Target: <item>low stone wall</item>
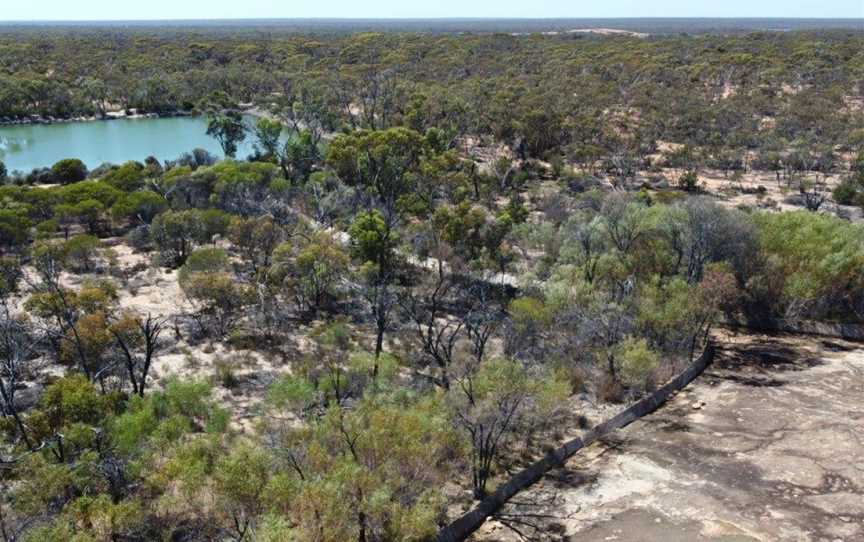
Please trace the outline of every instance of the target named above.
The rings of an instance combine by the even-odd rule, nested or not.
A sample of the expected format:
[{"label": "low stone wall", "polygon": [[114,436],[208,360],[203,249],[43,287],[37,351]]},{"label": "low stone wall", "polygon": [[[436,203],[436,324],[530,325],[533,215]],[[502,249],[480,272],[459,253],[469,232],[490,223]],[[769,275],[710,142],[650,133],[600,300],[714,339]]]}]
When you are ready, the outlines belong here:
[{"label": "low stone wall", "polygon": [[501,485],[473,509],[439,531],[437,538],[437,542],[459,542],[464,540],[479,528],[485,520],[496,512],[509,500],[519,492],[539,480],[544,474],[552,469],[563,466],[567,460],[580,450],[612,432],[624,427],[657,409],[674,393],[684,388],[704,371],[714,358],[714,346],[709,344],[702,355],[677,376],[655,392],[636,403],[614,417],[596,426],[583,436],[569,441],[523,470]]}]

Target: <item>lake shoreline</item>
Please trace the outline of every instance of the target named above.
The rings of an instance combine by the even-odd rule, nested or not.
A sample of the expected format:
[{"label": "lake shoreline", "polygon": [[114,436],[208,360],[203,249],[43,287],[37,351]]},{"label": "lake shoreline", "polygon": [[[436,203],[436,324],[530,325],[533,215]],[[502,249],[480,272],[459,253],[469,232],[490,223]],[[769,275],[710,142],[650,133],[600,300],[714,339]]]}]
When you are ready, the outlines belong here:
[{"label": "lake shoreline", "polygon": [[[214,156],[221,156],[222,151],[215,139],[206,134],[208,122],[207,116],[183,112],[179,114],[148,114],[129,111],[125,116],[113,115],[105,118],[81,117],[66,119],[33,119],[29,122],[8,123],[0,126],[0,161],[4,162],[8,170],[25,175],[32,171],[44,169],[65,158],[80,158],[91,170],[106,163],[120,164],[130,160],[140,161],[152,155],[162,161],[175,159],[193,149],[204,149]],[[254,137],[246,137],[238,150],[238,156],[254,156]],[[244,114],[244,123],[249,129],[265,112],[249,108]],[[112,120],[115,122],[95,122],[100,120]]]},{"label": "lake shoreline", "polygon": [[[31,115],[26,118],[19,118],[15,119],[7,117],[0,118],[0,126],[46,125],[104,121],[166,118],[189,117],[202,116],[194,111],[181,111],[157,113],[153,112],[141,112],[135,109],[108,111],[102,116],[81,116],[65,118],[45,117],[38,115]],[[240,111],[246,115],[258,118],[277,118],[261,108],[246,104],[242,104]]]},{"label": "lake shoreline", "polygon": [[194,113],[184,111],[168,113],[142,113],[138,112],[130,113],[121,110],[108,112],[103,116],[81,116],[65,118],[50,117],[43,117],[39,115],[32,115],[27,118],[14,119],[8,118],[0,118],[0,126],[15,126],[44,125],[65,124],[81,122],[96,122],[101,121],[124,120],[167,118],[186,117],[195,116]]}]

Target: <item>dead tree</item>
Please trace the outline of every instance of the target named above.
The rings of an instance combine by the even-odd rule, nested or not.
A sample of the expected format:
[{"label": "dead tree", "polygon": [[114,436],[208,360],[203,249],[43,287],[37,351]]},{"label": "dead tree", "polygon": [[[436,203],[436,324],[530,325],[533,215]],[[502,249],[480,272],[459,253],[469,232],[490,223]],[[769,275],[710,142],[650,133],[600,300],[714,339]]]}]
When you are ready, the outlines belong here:
[{"label": "dead tree", "polygon": [[404,287],[399,294],[399,303],[406,318],[411,324],[415,332],[424,356],[439,369],[439,376],[432,380],[445,390],[450,388],[450,368],[453,362],[455,346],[462,334],[465,325],[462,319],[449,317],[446,304],[455,286],[452,275],[445,270],[445,262],[441,259],[435,259],[434,273],[431,279],[415,287]]},{"label": "dead tree", "polygon": [[0,411],[4,417],[10,417],[14,422],[24,443],[30,451],[34,450],[36,445],[30,438],[26,427],[20,415],[16,401],[16,392],[24,379],[35,370],[35,362],[38,358],[37,347],[39,339],[33,336],[21,321],[15,319],[9,312],[8,308],[4,306],[2,316],[0,316]]},{"label": "dead tree", "polygon": [[154,317],[149,313],[146,318],[133,318],[134,322],[130,327],[115,325],[109,328],[122,355],[133,392],[141,397],[144,396],[147,378],[155,355],[161,345],[159,338],[167,321],[165,318]]}]

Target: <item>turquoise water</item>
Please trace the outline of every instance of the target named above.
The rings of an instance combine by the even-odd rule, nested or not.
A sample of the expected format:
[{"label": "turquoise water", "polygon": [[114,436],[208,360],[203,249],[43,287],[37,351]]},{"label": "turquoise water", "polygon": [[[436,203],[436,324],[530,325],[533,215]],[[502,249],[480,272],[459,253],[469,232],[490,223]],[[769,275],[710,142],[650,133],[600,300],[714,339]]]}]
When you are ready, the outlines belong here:
[{"label": "turquoise water", "polygon": [[[107,162],[118,164],[131,160],[143,161],[147,156],[156,156],[160,161],[176,159],[180,154],[202,147],[218,158],[222,157],[221,147],[216,141],[206,135],[206,119],[201,117],[176,117],[172,118],[151,118],[61,123],[49,125],[38,125],[0,126],[0,161],[4,162],[10,172],[18,170],[26,173],[37,167],[48,167],[61,159],[70,158],[79,158],[91,169]],[[253,150],[253,138],[247,133],[247,139],[239,147],[237,158],[246,158]],[[251,118],[246,118],[247,125],[251,123]]]}]

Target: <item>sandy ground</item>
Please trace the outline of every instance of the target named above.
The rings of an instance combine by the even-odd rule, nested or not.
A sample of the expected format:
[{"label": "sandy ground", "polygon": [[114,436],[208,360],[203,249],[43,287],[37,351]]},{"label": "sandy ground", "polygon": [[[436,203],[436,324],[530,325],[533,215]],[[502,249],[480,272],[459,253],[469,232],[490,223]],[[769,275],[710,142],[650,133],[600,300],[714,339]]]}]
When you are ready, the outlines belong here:
[{"label": "sandy ground", "polygon": [[[289,338],[280,340],[277,348],[255,350],[231,347],[220,337],[192,341],[192,322],[184,316],[195,310],[178,284],[178,271],[161,268],[151,263],[152,254],[137,252],[118,238],[104,240],[104,248],[110,248],[116,257],[117,267],[124,279],[97,274],[75,274],[64,272],[61,276],[61,282],[65,287],[78,288],[88,279],[109,278],[117,287],[118,298],[116,304],[120,309],[144,316],[148,314],[166,321],[160,340],[161,345],[155,356],[148,378],[148,387],[158,389],[171,377],[202,379],[212,383],[215,396],[231,412],[233,428],[242,431],[252,431],[260,414],[260,408],[268,388],[274,380],[291,371],[291,361],[298,359],[310,351],[311,345],[306,335],[311,328],[307,326],[299,326]],[[55,376],[61,376],[66,370],[62,365],[47,360],[41,372]],[[233,377],[233,386],[226,387],[221,376],[227,369]],[[38,282],[35,271],[29,267],[24,270],[31,284]],[[16,310],[23,310],[25,295],[13,301]]]},{"label": "sandy ground", "polygon": [[[699,180],[702,189],[722,203],[732,207],[747,207],[767,210],[784,211],[805,210],[804,206],[789,199],[797,194],[797,184],[790,185],[785,180],[777,181],[775,172],[757,171],[744,174],[737,180],[725,176],[719,171],[707,169],[699,172]],[[836,205],[830,193],[840,182],[839,176],[829,176],[826,180],[819,176],[820,180],[823,184],[820,189],[827,198],[820,211],[834,213],[840,209],[856,218],[860,218],[854,207]],[[812,181],[817,177],[814,173],[806,177]],[[671,170],[670,175],[674,177],[678,173]],[[761,194],[756,191],[763,190]]]},{"label": "sandy ground", "polygon": [[748,542],[753,541],[864,541],[864,360],[864,345],[790,336],[742,336],[728,338],[711,369],[659,411],[591,447],[514,499],[497,518],[487,522],[475,537],[475,541],[560,540],[639,542],[694,541]]},{"label": "sandy ground", "polygon": [[615,35],[626,36],[644,38],[649,36],[650,34],[619,29],[601,28],[587,28],[585,29],[576,29],[568,30],[567,33],[585,33],[596,34],[606,36],[617,36]]}]

